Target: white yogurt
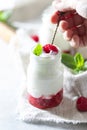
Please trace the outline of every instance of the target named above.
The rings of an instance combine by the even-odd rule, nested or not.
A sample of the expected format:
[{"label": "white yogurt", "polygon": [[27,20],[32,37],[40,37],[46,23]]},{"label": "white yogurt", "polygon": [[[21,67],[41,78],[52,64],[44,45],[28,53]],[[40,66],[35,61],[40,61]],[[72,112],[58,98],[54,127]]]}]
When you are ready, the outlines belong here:
[{"label": "white yogurt", "polygon": [[60,62],[60,53],[59,51],[57,55],[47,54],[43,54],[40,56],[38,56],[34,55],[31,51],[30,58],[30,63],[28,67],[27,75],[27,79],[28,93],[30,93],[32,96],[37,98],[42,96],[49,97],[49,95],[53,95],[56,94],[62,89],[63,85],[63,73],[62,66]]}]

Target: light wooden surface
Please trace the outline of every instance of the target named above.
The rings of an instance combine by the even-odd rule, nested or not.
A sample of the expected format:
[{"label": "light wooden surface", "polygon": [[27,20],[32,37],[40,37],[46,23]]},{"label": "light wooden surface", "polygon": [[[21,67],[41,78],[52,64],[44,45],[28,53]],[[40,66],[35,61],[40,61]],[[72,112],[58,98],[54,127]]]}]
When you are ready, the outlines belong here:
[{"label": "light wooden surface", "polygon": [[0,38],[4,40],[5,42],[9,43],[10,39],[15,35],[15,30],[5,24],[1,22],[0,23]]}]

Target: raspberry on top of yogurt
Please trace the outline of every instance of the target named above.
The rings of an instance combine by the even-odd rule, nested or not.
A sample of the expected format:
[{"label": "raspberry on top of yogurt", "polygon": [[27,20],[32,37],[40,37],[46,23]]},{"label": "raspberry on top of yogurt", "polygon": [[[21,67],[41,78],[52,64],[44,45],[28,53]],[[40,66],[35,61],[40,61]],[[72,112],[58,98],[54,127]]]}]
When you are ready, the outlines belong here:
[{"label": "raspberry on top of yogurt", "polygon": [[49,54],[57,55],[59,51],[57,47],[55,45],[51,44],[45,44],[43,47],[42,45],[38,43],[33,50],[33,53],[38,56],[40,56],[42,53]]},{"label": "raspberry on top of yogurt", "polygon": [[43,50],[46,54],[47,53],[53,52],[51,53],[56,54],[58,53],[58,48],[52,44],[47,44],[43,46]]}]

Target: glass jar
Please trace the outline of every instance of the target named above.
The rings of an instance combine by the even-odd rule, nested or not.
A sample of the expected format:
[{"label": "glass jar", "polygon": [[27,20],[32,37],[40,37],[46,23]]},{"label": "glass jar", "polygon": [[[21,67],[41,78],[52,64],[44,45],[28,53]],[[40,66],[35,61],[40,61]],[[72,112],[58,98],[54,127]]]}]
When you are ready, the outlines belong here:
[{"label": "glass jar", "polygon": [[28,95],[28,99],[29,103],[38,108],[42,109],[51,108],[59,105],[62,100],[63,96],[63,73],[62,66],[60,62],[60,53],[59,51],[57,55],[51,55],[47,54],[44,56],[45,55],[38,56],[34,55],[31,51],[30,58],[30,62],[28,67],[27,76],[27,85]]}]

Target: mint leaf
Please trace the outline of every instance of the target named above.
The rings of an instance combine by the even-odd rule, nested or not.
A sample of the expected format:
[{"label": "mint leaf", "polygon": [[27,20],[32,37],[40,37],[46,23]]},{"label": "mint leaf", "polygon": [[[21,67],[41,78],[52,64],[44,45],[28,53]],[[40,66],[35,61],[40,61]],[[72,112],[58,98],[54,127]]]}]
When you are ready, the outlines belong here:
[{"label": "mint leaf", "polygon": [[72,55],[64,53],[62,53],[61,60],[62,63],[66,66],[72,69],[75,69],[76,67],[75,60],[74,62],[74,57]]},{"label": "mint leaf", "polygon": [[6,11],[0,11],[0,21],[2,22],[6,22],[10,17],[12,13],[12,11],[8,11],[10,10]]},{"label": "mint leaf", "polygon": [[37,44],[33,51],[34,54],[38,56],[41,54],[43,49],[41,44]]},{"label": "mint leaf", "polygon": [[85,62],[83,57],[80,53],[76,53],[75,56],[73,56],[70,54],[63,53],[62,55],[61,62],[66,66],[73,70],[73,71],[75,74],[82,73],[82,72],[87,70],[87,62],[86,60]]},{"label": "mint leaf", "polygon": [[84,60],[83,56],[79,53],[76,53],[75,57],[74,55],[74,60],[76,65],[76,69],[77,68],[80,70],[84,65]]}]

